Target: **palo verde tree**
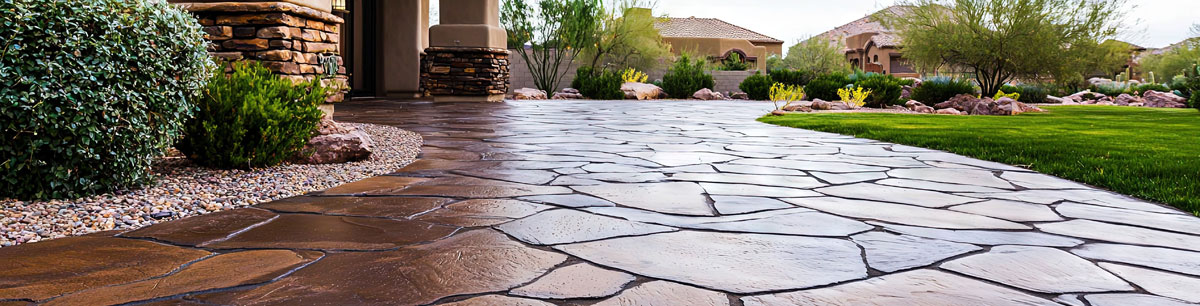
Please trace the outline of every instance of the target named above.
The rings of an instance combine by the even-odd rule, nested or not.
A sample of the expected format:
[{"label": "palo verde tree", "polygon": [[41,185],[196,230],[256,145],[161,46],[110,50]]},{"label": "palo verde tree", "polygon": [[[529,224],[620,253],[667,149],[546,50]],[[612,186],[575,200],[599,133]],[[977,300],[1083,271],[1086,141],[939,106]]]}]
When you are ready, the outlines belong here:
[{"label": "palo verde tree", "polygon": [[565,73],[561,68],[572,63],[582,48],[594,45],[602,7],[599,0],[540,0],[535,7],[525,0],[510,0],[505,2],[501,10],[501,22],[508,34],[508,47],[518,51],[527,64],[537,88],[549,92],[555,91]]},{"label": "palo verde tree", "polygon": [[799,41],[788,49],[786,56],[783,60],[783,65],[788,68],[811,72],[817,74],[825,74],[839,72],[849,72],[851,69],[839,43],[829,41],[828,38],[818,36]]},{"label": "palo verde tree", "polygon": [[1099,43],[1115,36],[1122,25],[1124,0],[912,0],[905,3],[908,9],[901,12],[885,12],[876,17],[897,32],[903,43],[902,54],[918,67],[954,67],[974,75],[985,96],[990,96],[1010,80],[1049,77],[1060,79],[1076,78],[1094,68],[1085,64],[1089,61],[1099,60],[1108,54]]},{"label": "palo verde tree", "polygon": [[659,18],[653,16],[652,11],[654,6],[653,2],[637,0],[617,0],[617,4],[610,10],[606,10],[602,13],[602,17],[594,44],[583,49],[580,54],[586,61],[581,64],[587,65],[594,71],[607,65],[625,68],[633,68],[643,71],[648,71],[660,65],[660,59],[670,57],[670,47],[663,40],[659,31],[654,24]]}]

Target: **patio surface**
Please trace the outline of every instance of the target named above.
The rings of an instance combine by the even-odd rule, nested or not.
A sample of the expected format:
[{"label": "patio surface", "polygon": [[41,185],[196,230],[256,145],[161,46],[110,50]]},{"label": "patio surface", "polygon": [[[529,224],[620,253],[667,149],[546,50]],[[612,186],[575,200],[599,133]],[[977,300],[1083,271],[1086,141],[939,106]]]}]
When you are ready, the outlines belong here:
[{"label": "patio surface", "polygon": [[767,125],[753,120],[770,109],[770,104],[746,102],[694,102],[552,101],[493,104],[440,104],[358,100],[338,106],[337,120],[393,125],[421,133],[426,139],[421,159],[391,175],[372,178],[301,197],[164,223],[124,233],[106,232],[0,249],[0,305],[47,304],[80,305],[150,302],[155,305],[265,304],[296,305],[396,304],[511,305],[1050,305],[1187,305],[1200,299],[1200,219],[1180,211],[1018,168],[935,151],[825,133]]}]

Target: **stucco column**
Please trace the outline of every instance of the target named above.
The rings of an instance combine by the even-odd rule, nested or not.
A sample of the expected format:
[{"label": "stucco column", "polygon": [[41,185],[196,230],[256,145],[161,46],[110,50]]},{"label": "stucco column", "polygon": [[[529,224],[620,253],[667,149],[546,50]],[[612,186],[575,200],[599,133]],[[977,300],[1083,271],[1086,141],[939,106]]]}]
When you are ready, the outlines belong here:
[{"label": "stucco column", "polygon": [[376,80],[376,96],[411,98],[421,96],[420,70],[421,54],[428,45],[428,0],[408,0],[406,1],[378,1],[377,12],[360,12],[366,14],[375,13],[378,19],[378,38]]},{"label": "stucco column", "polygon": [[501,101],[508,88],[508,56],[506,34],[499,21],[499,0],[440,0],[441,17],[440,24],[429,28],[429,48],[425,49],[425,57],[422,63],[422,81],[425,89],[435,102],[474,102]]}]

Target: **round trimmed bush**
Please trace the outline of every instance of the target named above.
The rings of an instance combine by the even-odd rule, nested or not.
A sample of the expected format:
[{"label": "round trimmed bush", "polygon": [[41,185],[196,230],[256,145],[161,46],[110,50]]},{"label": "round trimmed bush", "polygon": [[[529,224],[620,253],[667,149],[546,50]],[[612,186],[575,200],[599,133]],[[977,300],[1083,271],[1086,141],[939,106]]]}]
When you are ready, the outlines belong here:
[{"label": "round trimmed bush", "polygon": [[832,73],[819,76],[814,79],[805,86],[806,100],[812,100],[819,99],[827,101],[836,101],[841,99],[837,93],[838,89],[844,88],[851,83],[847,79],[846,74],[836,73]]},{"label": "round trimmed bush", "polygon": [[856,83],[857,86],[871,90],[871,93],[866,100],[866,106],[870,107],[881,108],[891,105],[904,104],[900,100],[902,93],[902,87],[899,83],[900,80],[890,75],[874,74],[860,79]]},{"label": "round trimmed bush", "polygon": [[911,99],[921,102],[927,105],[933,105],[947,101],[956,96],[962,94],[975,95],[979,91],[972,81],[965,79],[961,79],[946,77],[933,77],[924,81],[921,85],[914,89],[912,94]]},{"label": "round trimmed bush", "polygon": [[319,78],[297,84],[277,76],[257,62],[239,62],[233,64],[233,73],[227,76],[222,73],[213,76],[204,91],[202,99],[198,100],[195,117],[187,121],[185,136],[177,147],[196,163],[214,168],[239,168],[243,169],[276,165],[295,156],[313,136],[323,115],[319,108],[328,96],[328,88],[321,85]]},{"label": "round trimmed bush", "polygon": [[764,75],[755,73],[757,74],[748,77],[739,84],[739,89],[747,94],[751,100],[768,100],[770,97],[770,88],[775,82],[771,76]]},{"label": "round trimmed bush", "polygon": [[19,0],[0,2],[0,81],[0,164],[0,197],[24,199],[73,198],[152,182],[149,165],[179,137],[184,119],[189,116],[194,100],[210,74],[211,63],[200,26],[190,14],[163,1],[147,0]]}]

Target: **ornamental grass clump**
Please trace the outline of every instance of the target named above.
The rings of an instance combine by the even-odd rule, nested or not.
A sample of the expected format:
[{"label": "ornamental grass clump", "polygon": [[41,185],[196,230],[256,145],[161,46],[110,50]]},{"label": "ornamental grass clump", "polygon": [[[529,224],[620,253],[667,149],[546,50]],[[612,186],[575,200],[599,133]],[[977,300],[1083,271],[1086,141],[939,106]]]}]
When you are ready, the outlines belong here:
[{"label": "ornamental grass clump", "polygon": [[177,147],[196,163],[210,167],[243,169],[273,166],[293,157],[313,136],[323,115],[318,107],[328,96],[329,90],[317,79],[295,84],[274,74],[257,62],[241,62],[233,64],[233,72],[228,77],[220,73],[211,79],[197,106],[196,116],[187,122],[185,136]]},{"label": "ornamental grass clump", "polygon": [[0,198],[36,199],[76,198],[123,188],[133,188],[154,181],[149,168],[181,135],[184,120],[190,116],[194,101],[207,80],[212,66],[201,27],[189,13],[163,1],[139,0],[20,0],[0,2],[0,140]]},{"label": "ornamental grass clump", "polygon": [[[777,110],[782,110],[788,107],[792,102],[802,100],[805,94],[803,86],[790,85],[786,85],[782,83],[774,83],[769,90],[769,98],[774,104]],[[784,106],[779,106],[779,102],[784,102]]]},{"label": "ornamental grass clump", "polygon": [[853,89],[845,88],[838,89],[838,95],[841,99],[841,101],[854,108],[859,108],[865,105],[868,98],[871,94],[873,90],[865,89],[864,87],[854,86]]}]

